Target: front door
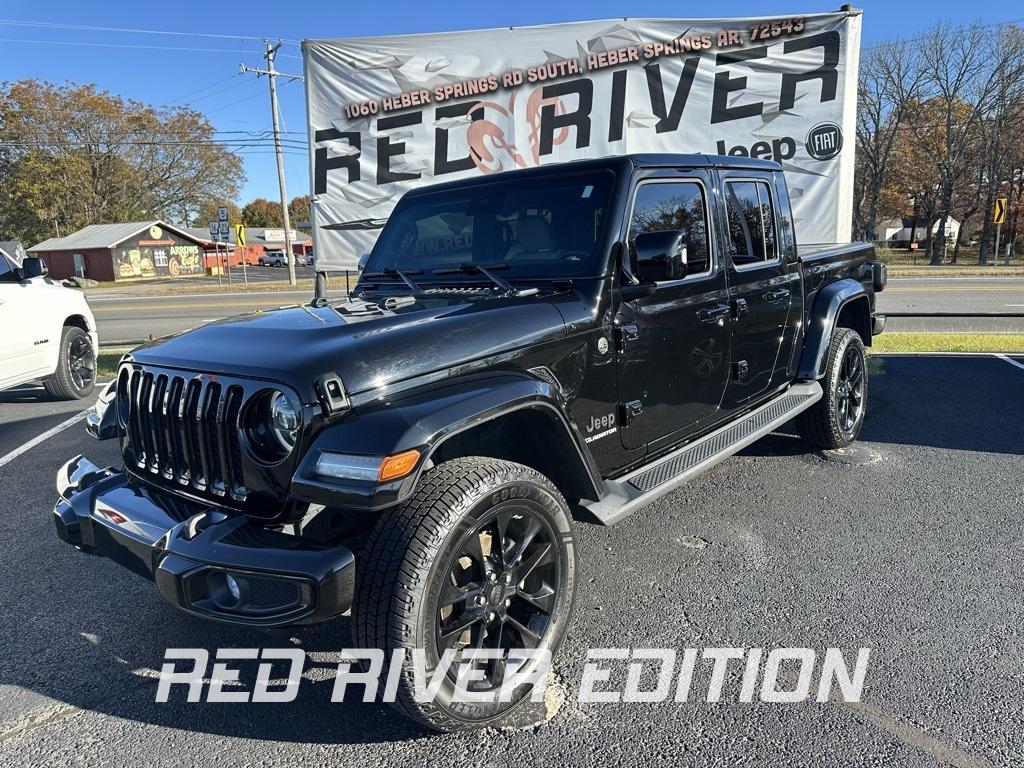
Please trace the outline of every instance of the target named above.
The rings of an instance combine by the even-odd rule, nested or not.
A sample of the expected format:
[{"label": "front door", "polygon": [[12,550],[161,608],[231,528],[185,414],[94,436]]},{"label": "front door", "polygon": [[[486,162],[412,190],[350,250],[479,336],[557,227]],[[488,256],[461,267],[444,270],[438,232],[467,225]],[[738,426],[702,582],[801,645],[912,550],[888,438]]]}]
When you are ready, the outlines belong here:
[{"label": "front door", "polygon": [[[619,340],[619,390],[622,407],[619,435],[626,449],[649,446],[653,449],[678,440],[718,412],[727,382],[729,363],[729,326],[726,278],[715,243],[709,196],[713,188],[710,175],[700,171],[666,174],[642,178],[635,188],[627,232],[624,271],[642,282],[653,283],[653,293],[630,299],[628,286],[616,316]],[[674,262],[647,269],[637,259],[637,238],[649,233],[667,233],[682,245],[674,250]]]},{"label": "front door", "polygon": [[[40,317],[38,292],[33,290],[30,284],[20,282],[12,269],[0,270],[0,330],[0,385],[0,389],[45,374],[47,342],[39,337],[45,335],[45,325]],[[7,265],[0,256],[0,268]]]},{"label": "front door", "polygon": [[784,339],[792,338],[787,331],[787,321],[795,290],[799,290],[798,273],[782,258],[776,201],[771,173],[721,172],[730,262],[728,271],[730,304],[732,311],[732,367],[726,407],[739,407],[781,383],[787,362],[780,354]]}]

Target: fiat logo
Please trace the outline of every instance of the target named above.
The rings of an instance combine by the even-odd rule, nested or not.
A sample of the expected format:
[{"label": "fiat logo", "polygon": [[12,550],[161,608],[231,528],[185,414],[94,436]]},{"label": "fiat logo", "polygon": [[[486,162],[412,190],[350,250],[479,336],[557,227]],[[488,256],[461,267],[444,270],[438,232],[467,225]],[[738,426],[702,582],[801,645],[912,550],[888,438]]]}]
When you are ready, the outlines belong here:
[{"label": "fiat logo", "polygon": [[842,131],[836,123],[826,122],[816,126],[808,133],[805,144],[808,154],[813,158],[819,160],[828,160],[838,155],[842,148],[843,140]]}]

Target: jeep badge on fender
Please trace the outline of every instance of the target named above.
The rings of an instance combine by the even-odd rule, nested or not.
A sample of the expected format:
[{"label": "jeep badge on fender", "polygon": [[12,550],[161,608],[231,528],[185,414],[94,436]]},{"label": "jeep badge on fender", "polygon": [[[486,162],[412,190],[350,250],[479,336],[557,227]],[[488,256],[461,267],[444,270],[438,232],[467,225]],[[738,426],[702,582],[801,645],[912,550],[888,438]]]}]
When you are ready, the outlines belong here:
[{"label": "jeep badge on fender", "polygon": [[[518,685],[510,696],[468,703],[458,698],[454,673],[429,697],[416,696],[412,657],[434,670],[446,656],[475,666],[475,692],[499,692],[514,661],[557,653],[568,627],[577,584],[576,509],[611,525],[792,419],[809,445],[837,449],[856,440],[867,410],[868,378],[864,349],[885,324],[875,310],[875,291],[883,288],[870,244],[835,244],[798,250],[782,166],[760,158],[695,155],[634,155],[518,170],[417,189],[402,196],[379,236],[351,297],[244,315],[148,343],[124,356],[88,422],[96,437],[118,437],[122,466],[102,468],[77,455],[60,470],[54,519],[59,537],[76,548],[113,559],[154,581],[161,596],[191,615],[245,627],[273,629],[318,623],[353,611],[354,647],[382,649],[396,664],[397,708],[433,729],[456,730],[512,724],[533,686]],[[822,127],[808,144],[823,155],[837,151],[842,137]],[[472,656],[477,648],[494,654],[490,661]],[[110,602],[116,606],[119,584],[110,584]]]}]

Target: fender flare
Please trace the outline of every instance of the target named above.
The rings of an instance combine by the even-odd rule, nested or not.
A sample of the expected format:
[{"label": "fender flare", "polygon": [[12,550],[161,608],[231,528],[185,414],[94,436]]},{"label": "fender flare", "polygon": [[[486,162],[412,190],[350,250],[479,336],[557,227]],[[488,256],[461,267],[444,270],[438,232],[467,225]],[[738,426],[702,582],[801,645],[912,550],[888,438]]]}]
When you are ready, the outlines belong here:
[{"label": "fender flare", "polygon": [[[798,378],[804,380],[821,379],[824,375],[824,368],[829,344],[842,308],[851,302],[862,299],[868,301],[870,310],[870,297],[864,285],[850,277],[827,284],[818,293],[809,316],[804,345],[798,372]],[[870,339],[866,339],[865,343],[870,343]]]},{"label": "fender flare", "polygon": [[[603,483],[599,470],[560,393],[552,384],[524,373],[510,371],[500,373],[472,375],[405,395],[394,401],[382,399],[378,405],[359,409],[321,432],[306,452],[292,479],[292,493],[295,498],[325,505],[380,510],[399,503],[409,496],[433,455],[445,441],[464,431],[523,409],[537,409],[551,419],[552,427],[560,430],[577,453],[578,467],[595,498],[600,498]],[[316,463],[322,451],[379,456],[391,455],[415,448],[423,453],[415,470],[406,477],[391,483],[373,484],[322,478],[316,474]]]}]

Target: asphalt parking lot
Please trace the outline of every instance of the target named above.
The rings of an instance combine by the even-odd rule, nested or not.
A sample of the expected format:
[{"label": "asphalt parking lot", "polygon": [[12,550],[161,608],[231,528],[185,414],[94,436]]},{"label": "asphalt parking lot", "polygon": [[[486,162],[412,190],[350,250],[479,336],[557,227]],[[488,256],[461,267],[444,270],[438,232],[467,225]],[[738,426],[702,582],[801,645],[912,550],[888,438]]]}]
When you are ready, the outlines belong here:
[{"label": "asphalt parking lot", "polygon": [[[548,724],[529,730],[450,735],[428,734],[381,705],[331,701],[331,669],[350,640],[348,618],[286,638],[215,626],[184,616],[162,603],[151,584],[110,562],[79,553],[56,540],[50,518],[56,468],[77,452],[100,464],[118,461],[116,446],[91,440],[77,423],[0,466],[0,763],[4,765],[446,765],[781,765],[1018,766],[1024,763],[1024,634],[1024,580],[1022,460],[1024,453],[1024,369],[994,356],[882,356],[873,358],[869,412],[858,450],[846,455],[809,454],[786,427],[612,529],[579,524],[581,582],[574,623],[556,665],[567,699]],[[587,648],[608,646],[872,648],[862,703],[740,704],[733,693],[720,703],[580,704],[576,699]],[[156,675],[167,647],[268,647],[291,644],[307,649],[306,679],[292,704],[155,703]],[[82,409],[80,405],[37,401],[40,389],[0,393],[0,459]]]}]

